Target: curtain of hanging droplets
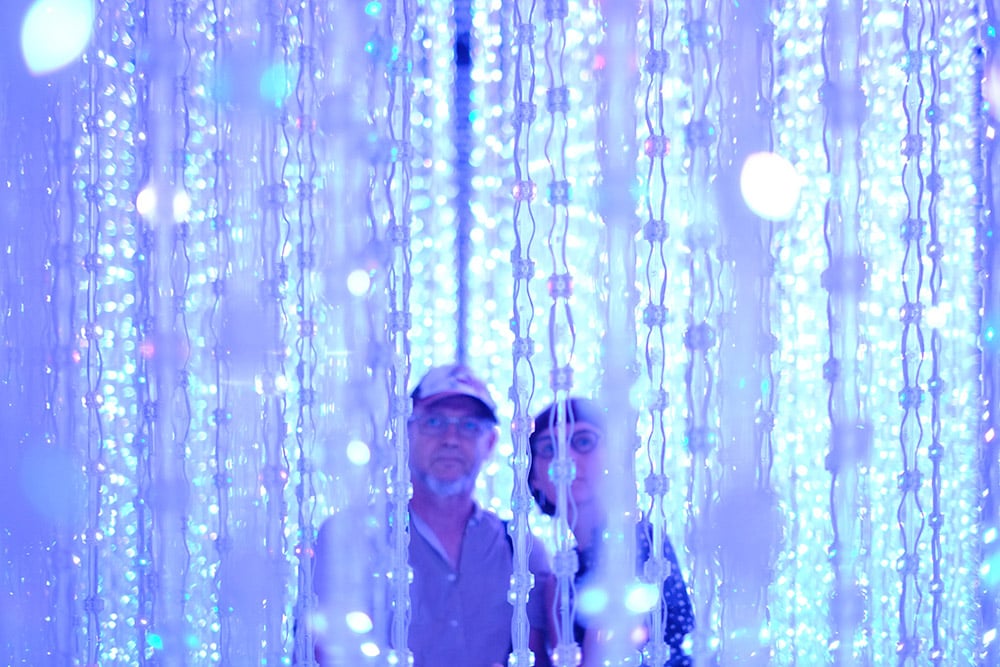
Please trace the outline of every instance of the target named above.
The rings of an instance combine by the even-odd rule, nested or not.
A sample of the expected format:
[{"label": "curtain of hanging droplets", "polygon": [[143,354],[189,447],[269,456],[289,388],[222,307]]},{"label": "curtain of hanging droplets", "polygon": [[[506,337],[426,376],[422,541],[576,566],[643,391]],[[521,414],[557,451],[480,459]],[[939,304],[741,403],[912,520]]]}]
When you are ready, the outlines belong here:
[{"label": "curtain of hanging droplets", "polygon": [[[407,618],[383,610],[407,607],[405,420],[411,372],[456,355],[456,313],[467,312],[467,359],[502,399],[503,437],[478,489],[483,504],[513,518],[518,564],[532,529],[549,544],[571,610],[574,562],[567,526],[538,516],[525,490],[529,415],[553,399],[610,389],[627,472],[612,509],[654,515],[654,535],[672,538],[694,601],[697,627],[689,642],[696,664],[996,663],[996,311],[993,266],[995,8],[988,2],[640,2],[626,15],[619,4],[472,1],[470,146],[471,236],[455,240],[453,3],[211,0],[95,2],[94,36],[79,60],[58,73],[33,78],[19,68],[17,3],[5,6],[0,155],[0,427],[2,431],[0,644],[9,664],[309,664],[313,641],[379,662],[405,643]],[[743,161],[758,150],[788,158],[802,180],[797,206],[777,218],[746,209],[740,188]],[[343,517],[340,542],[358,556],[328,577],[338,591],[333,614],[316,607],[312,558],[316,528],[329,514]],[[559,663],[574,662],[570,618],[563,616]],[[519,665],[525,658],[525,619],[518,611],[513,629]],[[522,566],[512,584],[518,606],[530,582]],[[556,469],[565,493],[570,474],[563,442]],[[457,243],[468,243],[469,265],[456,270]],[[623,596],[624,570],[608,591]]]}]

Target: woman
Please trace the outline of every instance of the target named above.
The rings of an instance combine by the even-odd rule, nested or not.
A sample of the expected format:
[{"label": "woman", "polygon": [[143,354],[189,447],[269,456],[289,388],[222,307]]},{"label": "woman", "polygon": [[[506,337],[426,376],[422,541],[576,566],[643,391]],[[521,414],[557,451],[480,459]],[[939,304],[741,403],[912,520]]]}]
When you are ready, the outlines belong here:
[{"label": "woman", "polygon": [[[569,456],[575,466],[575,475],[569,490],[568,523],[573,532],[579,564],[574,586],[578,592],[585,589],[601,558],[601,539],[607,515],[600,492],[601,478],[606,474],[607,456],[605,419],[603,410],[593,401],[581,398],[569,398],[565,406],[565,435]],[[695,627],[690,600],[673,548],[668,539],[664,539],[663,551],[671,566],[669,575],[663,585],[663,614],[664,640],[670,649],[670,659],[664,664],[672,666],[690,665],[690,659],[681,648],[684,638]],[[548,515],[555,515],[556,486],[550,475],[550,467],[556,455],[556,436],[560,425],[557,406],[553,403],[535,417],[534,430],[529,440],[532,454],[529,482],[534,497],[542,511]],[[578,613],[574,621],[575,642],[583,648],[583,665],[596,664],[595,656],[588,657],[588,647],[592,647],[600,630],[592,626]],[[652,528],[647,520],[641,519],[637,525],[636,573],[640,573],[651,554],[650,543]]]}]

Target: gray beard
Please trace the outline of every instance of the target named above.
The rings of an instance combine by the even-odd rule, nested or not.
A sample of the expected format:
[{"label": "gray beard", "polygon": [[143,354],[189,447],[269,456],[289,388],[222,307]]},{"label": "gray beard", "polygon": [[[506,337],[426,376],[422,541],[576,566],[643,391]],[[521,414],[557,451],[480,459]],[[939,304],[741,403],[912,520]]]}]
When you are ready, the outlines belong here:
[{"label": "gray beard", "polygon": [[423,477],[423,481],[431,492],[440,497],[449,497],[468,494],[474,489],[475,477],[469,475],[448,481],[443,481],[426,473]]}]

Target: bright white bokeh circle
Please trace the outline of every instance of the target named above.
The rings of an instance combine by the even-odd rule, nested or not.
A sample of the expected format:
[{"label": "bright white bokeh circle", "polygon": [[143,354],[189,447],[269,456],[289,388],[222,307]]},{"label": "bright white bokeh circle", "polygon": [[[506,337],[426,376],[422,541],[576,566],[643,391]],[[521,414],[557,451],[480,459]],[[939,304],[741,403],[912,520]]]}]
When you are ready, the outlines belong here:
[{"label": "bright white bokeh circle", "polygon": [[36,0],[26,12],[21,29],[21,50],[27,68],[35,75],[47,74],[59,70],[79,58],[89,43],[92,35],[95,13],[93,0]]},{"label": "bright white bokeh circle", "polygon": [[757,215],[765,219],[774,221],[787,219],[793,215],[797,207],[802,185],[802,178],[791,163],[785,158],[773,152],[757,152],[748,156],[743,164],[740,175],[740,188],[741,194],[748,207]]}]

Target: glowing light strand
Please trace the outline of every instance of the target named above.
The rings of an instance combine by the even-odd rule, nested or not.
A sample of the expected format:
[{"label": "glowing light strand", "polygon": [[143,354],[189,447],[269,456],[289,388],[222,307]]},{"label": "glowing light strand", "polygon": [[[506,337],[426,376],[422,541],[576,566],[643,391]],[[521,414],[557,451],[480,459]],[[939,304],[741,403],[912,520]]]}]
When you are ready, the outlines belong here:
[{"label": "glowing light strand", "polygon": [[902,103],[907,132],[901,143],[904,160],[899,182],[906,196],[907,206],[902,238],[905,247],[900,272],[903,301],[900,312],[901,328],[902,379],[903,385],[899,398],[902,414],[899,427],[899,446],[903,468],[898,478],[900,493],[897,518],[902,553],[897,562],[900,585],[898,612],[897,656],[900,664],[916,664],[920,652],[919,625],[922,594],[919,578],[920,545],[924,527],[924,513],[920,496],[923,483],[918,454],[924,443],[924,427],[920,409],[924,401],[921,374],[926,356],[921,318],[923,307],[921,300],[925,279],[922,237],[926,223],[924,204],[925,197],[924,134],[921,128],[927,97],[924,73],[925,41],[924,33],[927,27],[927,4],[921,1],[915,8],[907,3],[903,10],[902,41],[910,60]]},{"label": "glowing light strand", "polygon": [[569,522],[575,511],[569,489],[575,475],[567,444],[566,401],[573,387],[573,362],[576,336],[569,301],[573,291],[573,283],[567,260],[566,238],[569,227],[570,184],[566,174],[566,147],[568,140],[569,97],[563,68],[566,56],[568,3],[562,0],[544,0],[543,9],[545,36],[542,51],[546,81],[546,109],[543,153],[549,174],[546,202],[551,215],[545,238],[551,266],[548,282],[550,304],[547,323],[550,370],[549,386],[557,407],[553,414],[559,426],[554,429],[556,452],[550,472],[556,487],[556,499],[554,572],[557,584],[553,602],[558,620],[553,661],[555,667],[567,667],[578,664],[580,648],[574,642],[573,624],[575,615],[574,576],[579,566],[572,543],[572,526]]},{"label": "glowing light strand", "polygon": [[[298,132],[294,144],[294,159],[297,170],[296,179],[298,244],[297,249],[296,312],[298,327],[295,345],[297,394],[295,398],[296,412],[295,436],[296,480],[295,493],[299,539],[296,544],[298,583],[296,605],[296,619],[305,619],[313,594],[313,561],[316,488],[314,478],[313,456],[316,436],[316,424],[313,410],[318,361],[316,343],[319,309],[314,300],[313,274],[316,266],[318,228],[316,223],[314,198],[318,171],[318,163],[315,144],[316,77],[321,62],[318,58],[316,17],[318,8],[310,1],[289,3],[287,12],[296,18],[298,46],[298,73],[295,86],[296,119]],[[314,640],[308,623],[300,623],[305,632],[296,636],[296,655],[307,656],[310,664]]]},{"label": "glowing light strand", "polygon": [[[83,370],[85,381],[85,392],[82,398],[86,417],[87,522],[82,541],[85,545],[86,591],[83,607],[86,618],[87,659],[89,664],[99,664],[101,660],[103,598],[100,580],[102,553],[100,537],[103,503],[102,485],[105,478],[104,426],[100,408],[101,399],[100,386],[103,374],[103,355],[99,345],[97,314],[99,281],[98,249],[101,238],[100,230],[101,202],[98,180],[101,167],[101,143],[98,123],[102,65],[96,39],[87,56],[89,93],[84,110],[84,157],[86,169],[81,175],[84,180],[80,185],[84,201],[82,208],[85,244],[84,269],[86,273],[86,296],[83,330],[76,343],[83,348]],[[95,21],[96,27],[106,26],[106,17],[102,14]]]},{"label": "glowing light strand", "polygon": [[186,433],[177,429],[177,419],[184,419],[177,403],[177,393],[185,382],[179,373],[183,355],[181,335],[177,325],[178,305],[174,292],[176,285],[174,272],[178,238],[181,229],[177,223],[173,197],[183,172],[179,156],[182,135],[178,135],[178,116],[184,112],[179,103],[177,82],[181,49],[179,33],[174,30],[178,17],[172,4],[151,7],[148,22],[150,43],[161,45],[159,54],[169,66],[160,67],[149,74],[151,192],[156,199],[150,211],[154,237],[151,272],[152,290],[151,309],[153,333],[151,355],[154,388],[152,409],[153,435],[150,457],[153,497],[152,512],[152,543],[156,575],[150,631],[147,635],[147,658],[166,665],[178,665],[183,663],[184,610],[186,606],[184,584],[189,557],[187,538],[188,487],[184,467],[184,449],[177,450]]},{"label": "glowing light strand", "polygon": [[637,165],[636,135],[637,129],[636,99],[638,88],[638,48],[637,21],[639,2],[621,2],[603,4],[604,32],[597,54],[603,65],[597,73],[599,106],[597,115],[598,159],[600,168],[599,213],[604,223],[608,261],[606,323],[603,350],[602,402],[607,412],[608,458],[609,464],[602,491],[607,496],[607,525],[602,547],[604,586],[612,593],[605,613],[607,637],[602,643],[604,664],[641,663],[642,657],[636,650],[630,637],[631,621],[624,593],[635,583],[635,571],[626,564],[636,563],[636,491],[635,454],[637,447],[636,410],[632,403],[632,389],[638,377],[636,312],[637,306],[636,276],[638,219],[635,188]]},{"label": "glowing light strand", "polygon": [[719,645],[712,635],[713,617],[717,612],[718,575],[714,558],[702,545],[701,535],[711,524],[716,484],[710,463],[719,436],[715,400],[717,338],[714,323],[717,294],[717,267],[712,258],[718,226],[710,200],[711,184],[717,165],[711,155],[718,131],[712,120],[718,113],[716,91],[718,73],[712,49],[716,42],[716,27],[709,21],[709,3],[687,2],[683,7],[687,19],[683,31],[687,52],[686,82],[689,87],[691,114],[684,129],[687,173],[687,197],[691,217],[683,239],[689,251],[687,267],[688,293],[684,342],[688,357],[685,369],[685,441],[692,459],[687,488],[686,506],[689,514],[686,523],[686,542],[691,546],[693,603],[701,618],[693,634],[693,652],[698,660],[711,660]]},{"label": "glowing light strand", "polygon": [[767,429],[754,428],[750,437],[742,425],[760,423],[760,406],[767,400],[766,361],[761,360],[771,352],[767,319],[772,277],[768,220],[761,220],[752,205],[742,199],[738,184],[752,154],[774,147],[770,102],[772,31],[764,6],[724,4],[719,7],[721,57],[717,85],[720,91],[719,139],[716,150],[719,171],[718,216],[721,233],[719,273],[718,396],[720,431],[717,457],[727,463],[719,475],[719,522],[739,509],[754,517],[752,526],[743,528],[755,536],[753,544],[740,543],[737,526],[725,523],[718,533],[720,573],[726,584],[720,592],[727,661],[743,662],[766,651],[767,624],[758,611],[767,604],[777,532],[772,490],[764,461]]},{"label": "glowing light strand", "polygon": [[[776,237],[774,221],[769,220],[760,227],[759,238],[762,262],[758,287],[759,301],[758,312],[770,314],[762,319],[759,337],[756,363],[761,374],[761,395],[755,421],[757,446],[754,451],[757,483],[766,498],[771,499],[775,492],[771,479],[775,460],[775,451],[773,434],[777,401],[779,394],[779,377],[775,370],[775,359],[778,347],[778,340],[775,330],[780,327],[780,317],[776,316],[775,301],[772,297],[777,288],[774,280],[776,259],[772,251]],[[768,21],[759,26],[759,34],[756,45],[760,60],[757,64],[761,74],[758,80],[756,110],[766,127],[766,150],[775,151],[775,100],[776,66],[774,61],[775,51],[775,26]],[[761,592],[763,605],[767,607],[768,595],[766,590]]]},{"label": "glowing light strand", "polygon": [[669,271],[665,248],[670,233],[667,209],[669,186],[666,162],[671,146],[665,119],[667,111],[664,89],[670,58],[666,35],[671,16],[669,0],[648,3],[647,34],[642,72],[645,82],[643,117],[645,124],[645,155],[648,161],[642,204],[646,213],[642,236],[648,247],[645,262],[645,305],[643,309],[645,372],[649,392],[646,401],[649,423],[644,443],[649,470],[643,486],[648,505],[645,514],[652,527],[649,563],[641,574],[644,581],[656,585],[661,592],[651,616],[649,645],[645,649],[650,664],[664,664],[669,657],[665,637],[663,585],[669,575],[663,548],[667,534],[669,511],[666,501],[670,480],[666,467],[668,456],[668,410],[671,395],[667,389],[667,342],[665,334],[669,312],[666,300]]},{"label": "glowing light strand", "polygon": [[[185,463],[191,443],[192,430],[191,375],[189,363],[192,340],[187,318],[190,298],[191,258],[189,243],[192,232],[189,220],[191,204],[188,171],[197,176],[198,167],[191,164],[192,104],[190,82],[193,72],[188,20],[189,10],[186,3],[176,0],[170,6],[170,27],[174,50],[177,54],[176,70],[172,75],[173,92],[171,108],[176,110],[174,117],[173,143],[170,153],[172,174],[171,179],[172,239],[170,260],[171,326],[173,331],[171,337],[178,351],[170,368],[160,369],[173,377],[172,395],[161,398],[172,402],[170,429],[174,434],[169,455],[174,457],[179,489],[190,489],[191,481]],[[188,505],[181,504],[178,517],[177,558],[181,574],[177,583],[176,614],[179,619],[187,616],[189,580],[192,576],[192,556],[187,534],[191,521]]]},{"label": "glowing light strand", "polygon": [[[215,262],[211,274],[208,322],[208,340],[212,350],[210,374],[215,391],[210,423],[211,460],[213,495],[218,509],[215,520],[214,549],[217,565],[214,569],[212,583],[218,629],[217,634],[218,654],[225,657],[231,654],[233,618],[222,599],[223,573],[230,571],[233,540],[231,526],[232,452],[229,448],[232,412],[230,401],[230,365],[223,335],[227,288],[232,275],[233,254],[232,231],[232,179],[229,167],[232,151],[230,126],[226,118],[226,110],[216,82],[213,98],[212,117],[215,130],[215,144],[212,156],[212,193],[211,202],[212,256]],[[225,68],[230,45],[227,17],[228,6],[225,0],[212,0],[210,16],[212,43],[212,63],[218,72]]]},{"label": "glowing light strand", "polygon": [[[152,518],[153,508],[153,457],[155,402],[152,392],[156,382],[150,353],[155,350],[153,302],[153,273],[155,246],[155,231],[148,217],[135,210],[133,217],[135,228],[135,239],[134,326],[136,345],[134,383],[137,425],[136,434],[135,504],[137,591],[138,628],[137,651],[144,661],[149,652],[148,636],[152,631],[155,566]],[[135,126],[138,134],[148,137],[151,131],[150,84],[148,77],[137,77]],[[139,188],[153,188],[152,154],[148,143],[137,151],[137,183]],[[137,19],[137,35],[142,44],[149,40],[148,13],[144,12]]]},{"label": "glowing light strand", "polygon": [[835,580],[829,607],[832,636],[830,647],[836,661],[854,662],[858,618],[853,606],[860,597],[857,589],[857,555],[863,547],[859,542],[859,466],[865,461],[868,430],[863,422],[857,356],[859,345],[859,300],[864,281],[864,264],[860,242],[859,204],[861,173],[860,155],[861,113],[864,103],[859,71],[859,38],[861,27],[861,8],[856,2],[827,7],[824,22],[822,53],[825,78],[820,96],[825,107],[823,139],[828,171],[834,184],[824,211],[823,230],[829,262],[821,283],[828,293],[826,305],[828,340],[828,357],[823,368],[824,379],[828,382],[827,415],[830,426],[830,444],[826,464],[831,477],[829,499],[832,539],[828,552]]},{"label": "glowing light strand", "polygon": [[[289,251],[288,186],[285,176],[288,157],[287,131],[285,126],[287,79],[281,76],[267,96],[262,136],[260,165],[264,198],[259,233],[262,321],[266,351],[260,378],[261,486],[265,496],[265,517],[262,534],[266,557],[263,565],[274,573],[264,588],[270,602],[263,611],[262,646],[266,662],[277,664],[281,661],[286,618],[284,614],[285,587],[278,584],[285,569],[287,504],[284,497],[289,471],[286,448],[288,436],[288,408],[286,375],[288,317],[284,306],[289,278],[289,266],[286,260]],[[270,63],[288,63],[290,44],[289,30],[281,6],[270,5],[266,11],[266,21],[261,27],[261,47]]]},{"label": "glowing light strand", "polygon": [[531,248],[538,228],[532,206],[536,190],[531,171],[532,149],[532,128],[535,117],[535,25],[531,22],[535,7],[534,0],[512,2],[512,24],[513,77],[511,87],[513,106],[513,182],[512,193],[513,247],[511,251],[511,265],[513,277],[511,330],[514,336],[512,343],[512,385],[513,413],[511,431],[514,449],[512,463],[514,475],[511,502],[513,514],[511,534],[515,547],[515,554],[512,590],[517,597],[512,625],[512,655],[508,665],[515,667],[531,664],[528,644],[527,593],[532,584],[528,563],[528,551],[531,532],[528,519],[533,502],[528,482],[531,454],[528,439],[532,430],[531,402],[536,389],[536,372],[532,360],[535,344],[531,337],[534,321],[535,305],[530,285],[536,271]]},{"label": "glowing light strand", "polygon": [[407,390],[409,382],[410,354],[409,332],[412,322],[410,303],[412,249],[409,245],[411,216],[412,145],[411,134],[411,107],[414,89],[412,44],[416,14],[414,0],[396,0],[386,13],[386,27],[392,50],[384,62],[388,70],[385,79],[388,94],[382,138],[394,149],[384,166],[385,172],[377,185],[382,189],[381,195],[373,193],[388,225],[387,236],[396,240],[391,265],[387,273],[387,294],[389,310],[388,332],[392,358],[385,388],[391,404],[387,428],[395,459],[390,471],[390,513],[392,560],[390,576],[392,606],[397,612],[393,615],[390,639],[393,649],[392,658],[406,665],[412,658],[407,643],[409,622],[408,507],[410,492],[406,423],[411,408]]},{"label": "glowing light strand", "polygon": [[[73,174],[74,164],[70,147],[79,140],[73,119],[72,95],[79,84],[75,80],[72,85],[60,90],[52,127],[54,181],[53,188],[56,198],[53,212],[51,258],[51,355],[48,368],[51,372],[48,416],[51,420],[47,434],[63,447],[70,461],[78,461],[75,447],[78,440],[77,430],[76,387],[72,355],[77,308],[75,287],[77,280],[76,263],[72,261],[74,228],[78,219],[78,201],[75,196]],[[53,611],[56,659],[63,662],[72,660],[78,641],[78,621],[73,600],[78,589],[77,570],[73,561],[73,524],[68,522],[59,531],[56,544],[52,547],[54,552],[56,594],[53,601]]]},{"label": "glowing light strand", "polygon": [[[975,653],[980,665],[1000,662],[1000,643],[996,639],[1000,626],[1000,578],[995,570],[1000,559],[1000,541],[997,537],[1000,530],[1000,503],[997,496],[1000,485],[1000,440],[997,436],[1000,420],[1000,359],[997,343],[997,324],[1000,320],[1000,291],[996,283],[996,276],[1000,275],[1000,255],[997,238],[1000,185],[1000,152],[995,137],[998,127],[995,108],[996,100],[985,98],[985,89],[980,85],[976,85],[977,144],[980,148],[979,159],[975,161],[978,213],[976,259],[989,279],[983,281],[979,304],[982,310],[977,343],[981,357],[980,385],[982,412],[978,428],[978,457],[979,497],[978,518],[982,526],[979,546],[981,563],[976,601],[980,610],[980,625]],[[980,43],[975,53],[975,81],[980,84],[995,74],[995,64],[1000,53],[1000,40],[996,29],[1000,24],[1000,8],[994,3],[986,3],[978,17],[988,28],[980,33]]]},{"label": "glowing light strand", "polygon": [[[930,336],[930,376],[927,382],[927,388],[930,399],[930,445],[927,451],[931,469],[930,526],[931,575],[929,585],[931,608],[929,657],[933,665],[941,665],[945,661],[943,617],[944,613],[944,572],[947,566],[944,561],[942,545],[943,503],[942,459],[944,451],[942,440],[942,393],[944,388],[941,373],[947,359],[942,350],[942,334],[939,326],[933,326]],[[943,184],[941,173],[941,125],[943,121],[941,104],[941,69],[939,63],[940,30],[942,13],[937,0],[928,0],[927,7],[929,26],[928,46],[929,86],[928,106],[925,113],[930,135],[929,168],[925,181],[929,196],[927,205],[928,241],[925,256],[929,263],[928,294],[931,308],[936,310],[941,306],[944,265],[942,259],[940,207]]]}]

